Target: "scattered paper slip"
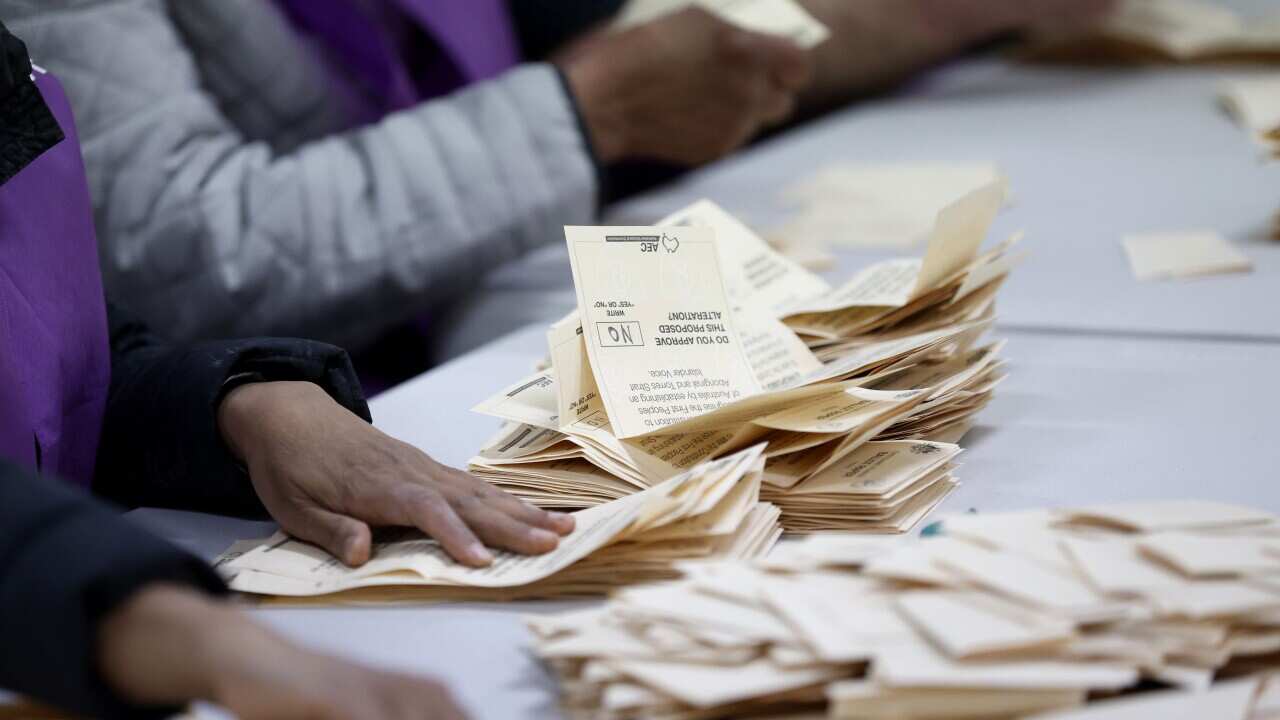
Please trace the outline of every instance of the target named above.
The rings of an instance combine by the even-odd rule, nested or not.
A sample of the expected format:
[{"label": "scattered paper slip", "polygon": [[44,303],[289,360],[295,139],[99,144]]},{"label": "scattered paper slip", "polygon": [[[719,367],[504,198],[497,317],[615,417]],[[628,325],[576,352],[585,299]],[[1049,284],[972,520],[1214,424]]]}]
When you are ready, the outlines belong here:
[{"label": "scattered paper slip", "polygon": [[750,31],[787,37],[803,48],[812,48],[824,42],[830,35],[828,28],[815,18],[798,3],[793,0],[630,0],[619,14],[614,26],[624,28],[646,23],[690,7],[701,7],[725,21]]},{"label": "scattered paper slip", "polygon": [[1135,278],[1141,281],[1163,280],[1253,271],[1252,261],[1218,233],[1206,231],[1202,232],[1167,233],[1131,235],[1122,239]]},{"label": "scattered paper slip", "polygon": [[[563,708],[571,718],[695,717],[710,720],[802,712],[852,720],[975,720],[992,718],[1062,720],[1267,720],[1280,708],[1280,595],[1271,586],[1280,566],[1280,519],[1265,511],[1192,501],[1152,501],[1112,506],[944,517],[937,537],[873,538],[814,536],[781,545],[772,556],[746,562],[681,562],[682,578],[658,584],[623,588],[599,608],[527,619],[536,651],[561,678]],[[1097,565],[1134,548],[1125,561],[1156,582],[1114,591],[1095,584]],[[1225,538],[1253,561],[1232,565],[1218,560],[1212,576],[1200,575],[1201,562],[1221,549]],[[1110,550],[1081,560],[1067,548],[1094,543]],[[1198,614],[1193,598],[1215,599]],[[1175,542],[1167,542],[1165,527],[1180,527]],[[1154,558],[1140,549],[1159,546],[1163,555]]]},{"label": "scattered paper slip", "polygon": [[928,239],[940,211],[966,194],[993,182],[999,182],[1007,188],[1007,182],[999,169],[992,165],[919,165],[915,164],[859,165],[832,165],[786,188],[779,196],[780,203],[796,212],[790,221],[766,233],[778,247],[802,247],[828,244],[847,247],[881,247],[907,249],[921,244]]}]

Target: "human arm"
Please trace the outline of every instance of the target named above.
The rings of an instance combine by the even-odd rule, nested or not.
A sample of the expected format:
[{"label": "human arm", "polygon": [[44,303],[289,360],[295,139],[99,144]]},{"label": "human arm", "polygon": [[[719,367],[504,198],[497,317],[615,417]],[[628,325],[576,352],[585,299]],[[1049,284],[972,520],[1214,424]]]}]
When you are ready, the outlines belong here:
[{"label": "human arm", "polygon": [[1095,22],[1114,2],[1110,0],[878,0],[798,0],[806,9],[831,29],[832,38],[815,49],[815,72],[813,81],[801,98],[802,112],[823,109],[854,96],[883,89],[920,70],[1005,33],[1050,28],[1061,30]]},{"label": "human arm", "polygon": [[[591,221],[595,210],[595,175],[573,108],[554,67],[529,65],[471,89],[394,114],[382,122],[332,134],[279,151],[239,130],[209,89],[191,44],[178,32],[171,13],[197,11],[208,3],[78,3],[50,0],[16,22],[40,63],[60,74],[75,107],[89,169],[108,289],[166,334],[177,339],[263,335],[301,335],[358,348],[384,330],[456,297],[492,268],[561,236],[561,225]],[[281,61],[257,67],[263,83],[282,82],[303,71]],[[228,17],[244,17],[250,2],[220,3]],[[292,54],[276,58],[314,64],[295,37]],[[273,19],[263,14],[253,31],[266,31]]]},{"label": "human arm", "polygon": [[118,307],[109,308],[113,370],[94,486],[95,492],[128,506],[157,506],[236,514],[270,514],[287,532],[320,545],[349,564],[363,564],[371,553],[371,525],[415,526],[441,541],[447,551],[464,563],[483,566],[493,560],[486,546],[534,554],[548,551],[574,526],[570,517],[537,509],[464,472],[438,464],[426,454],[373,428],[358,382],[346,354],[337,347],[301,340],[263,338],[184,345],[166,342]]},{"label": "human arm", "polygon": [[115,512],[51,478],[41,478],[0,461],[0,635],[6,639],[0,658],[0,686],[82,716],[104,718],[168,718],[189,702],[203,700],[224,706],[242,720],[337,720],[360,716],[376,720],[457,720],[463,716],[445,688],[431,680],[372,670],[305,650],[256,623],[221,597],[226,590],[216,574],[199,560],[149,534]]}]

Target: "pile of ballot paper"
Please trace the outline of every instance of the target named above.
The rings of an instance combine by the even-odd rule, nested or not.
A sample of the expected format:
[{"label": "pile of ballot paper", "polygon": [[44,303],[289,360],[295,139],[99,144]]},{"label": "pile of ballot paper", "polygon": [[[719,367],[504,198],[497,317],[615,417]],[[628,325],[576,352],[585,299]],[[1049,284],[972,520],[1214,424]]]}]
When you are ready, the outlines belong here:
[{"label": "pile of ballot paper", "polygon": [[1196,62],[1207,61],[1280,61],[1280,12],[1273,12],[1262,17],[1245,17],[1223,3],[1206,0],[1121,0],[1109,16],[1086,36],[1059,38],[1045,42],[1034,49],[1033,57],[1052,60],[1085,61],[1107,60]]},{"label": "pile of ballot paper", "polygon": [[712,462],[705,463],[647,490],[575,514],[576,528],[549,554],[534,557],[501,552],[491,566],[475,569],[455,563],[436,542],[413,530],[402,528],[379,530],[369,562],[358,568],[347,567],[320,548],[279,533],[270,539],[237,542],[215,563],[233,590],[301,602],[346,603],[479,599],[500,600],[601,594],[620,585],[673,577],[675,561],[697,559],[747,559],[766,555],[781,535],[777,508],[759,501],[763,462],[761,445]]},{"label": "pile of ballot paper", "polygon": [[708,459],[764,442],[763,499],[780,507],[785,529],[902,532],[913,526],[954,487],[955,446],[1002,377],[1001,344],[979,344],[994,318],[994,298],[1015,260],[1009,241],[984,254],[979,250],[1005,197],[1004,183],[992,181],[938,212],[925,256],[871,266],[837,289],[777,253],[739,221],[709,201],[698,202],[651,227],[571,227],[566,230],[580,309],[550,328],[547,366],[504,389],[474,409],[508,422],[468,465],[471,472],[540,506],[564,509],[586,508],[644,490]]},{"label": "pile of ballot paper", "polygon": [[1265,675],[1280,668],[1280,522],[1270,513],[1210,502],[1163,501],[1078,509],[948,517],[938,533],[918,539],[818,535],[780,546],[768,559],[751,562],[687,563],[682,579],[621,590],[605,606],[527,619],[537,652],[563,679],[562,701],[570,717],[700,719],[765,715],[896,720],[1043,718],[1083,720],[1244,720],[1276,717],[1280,709],[1280,686]]}]

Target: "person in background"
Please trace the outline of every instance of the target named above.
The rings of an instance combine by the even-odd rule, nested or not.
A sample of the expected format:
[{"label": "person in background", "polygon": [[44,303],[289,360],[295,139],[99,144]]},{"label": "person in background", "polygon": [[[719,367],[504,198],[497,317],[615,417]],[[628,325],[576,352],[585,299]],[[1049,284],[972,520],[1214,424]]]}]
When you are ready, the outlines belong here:
[{"label": "person in background", "polygon": [[572,518],[535,509],[374,430],[347,354],[332,345],[268,338],[169,345],[104,300],[84,169],[67,100],[55,78],[32,67],[23,44],[0,24],[0,638],[0,687],[91,717],[163,717],[190,700],[208,700],[227,707],[244,720],[260,718],[460,718],[447,690],[432,681],[367,669],[301,649],[253,622],[222,599],[226,589],[213,569],[137,527],[84,491],[121,503],[272,516],[292,535],[313,541],[351,565],[362,564],[371,554],[370,524],[416,526],[437,539],[459,562],[482,567],[494,560],[488,546],[532,554],[550,551],[573,526]]},{"label": "person in background", "polygon": [[594,222],[610,167],[638,159],[692,168],[724,156],[772,126],[886,83],[994,35],[1052,19],[1089,17],[1100,0],[802,0],[836,35],[813,54],[782,39],[738,29],[695,7],[619,33],[601,27],[622,4],[617,0],[468,0],[45,0],[0,0],[0,11],[29,39],[39,61],[64,74],[82,125],[107,287],[162,331],[179,339],[283,333],[323,339],[360,351],[416,318],[413,335],[434,341],[417,351],[400,336],[374,358],[399,360],[382,375],[396,377],[559,310],[489,274],[542,246],[560,243],[563,225]]}]

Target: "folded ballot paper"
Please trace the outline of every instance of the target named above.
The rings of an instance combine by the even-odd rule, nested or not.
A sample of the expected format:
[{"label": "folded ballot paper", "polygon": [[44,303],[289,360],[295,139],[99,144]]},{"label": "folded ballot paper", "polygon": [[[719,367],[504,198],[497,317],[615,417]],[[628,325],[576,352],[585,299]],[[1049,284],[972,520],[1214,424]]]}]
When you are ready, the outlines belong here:
[{"label": "folded ballot paper", "polygon": [[1274,11],[1260,17],[1246,17],[1223,3],[1206,0],[1121,0],[1106,19],[1084,36],[1057,38],[1035,48],[1031,55],[1041,59],[1199,62],[1204,61],[1280,61],[1280,12]]},{"label": "folded ballot paper", "polygon": [[1271,158],[1280,158],[1280,73],[1273,72],[1263,75],[1242,76],[1224,82],[1221,93],[1221,99],[1224,106],[1253,137]]},{"label": "folded ballot paper", "polygon": [[1280,519],[1268,512],[1210,502],[1159,501],[1052,511],[944,517],[940,533],[922,538],[816,535],[781,545],[767,560],[683,563],[681,579],[623,589],[601,607],[527,619],[537,652],[562,678],[562,701],[570,718],[632,718],[826,717],[865,720],[923,720],[1033,718],[1047,720],[1263,720],[1280,712],[1280,620]]},{"label": "folded ballot paper", "polygon": [[474,409],[507,422],[468,465],[471,472],[542,507],[578,509],[626,498],[706,461],[758,444],[764,445],[763,499],[782,509],[782,525],[792,531],[904,532],[954,489],[958,441],[1002,378],[1001,343],[980,344],[993,319],[995,294],[1015,261],[1009,242],[983,254],[979,249],[1004,197],[1003,183],[990,183],[939,212],[925,258],[877,264],[836,290],[777,252],[721,208],[704,200],[649,227],[572,227],[565,229],[580,308],[548,330],[548,367],[513,383]]},{"label": "folded ballot paper", "polygon": [[704,463],[644,491],[576,513],[576,529],[553,552],[536,557],[499,552],[497,561],[487,568],[470,568],[453,562],[436,542],[409,528],[378,531],[370,561],[360,568],[349,568],[319,548],[281,534],[262,541],[237,543],[216,563],[234,591],[302,600],[308,598],[324,603],[348,603],[474,599],[496,600],[601,594],[620,585],[673,576],[672,563],[679,560],[721,558],[745,559],[765,555],[781,535],[777,509],[759,500],[764,447],[755,446],[716,461]]},{"label": "folded ballot paper", "polygon": [[750,31],[785,36],[805,48],[812,48],[824,42],[830,35],[829,29],[794,0],[630,0],[623,8],[615,22],[615,27],[624,28],[646,23],[689,7],[701,7],[724,21]]}]

